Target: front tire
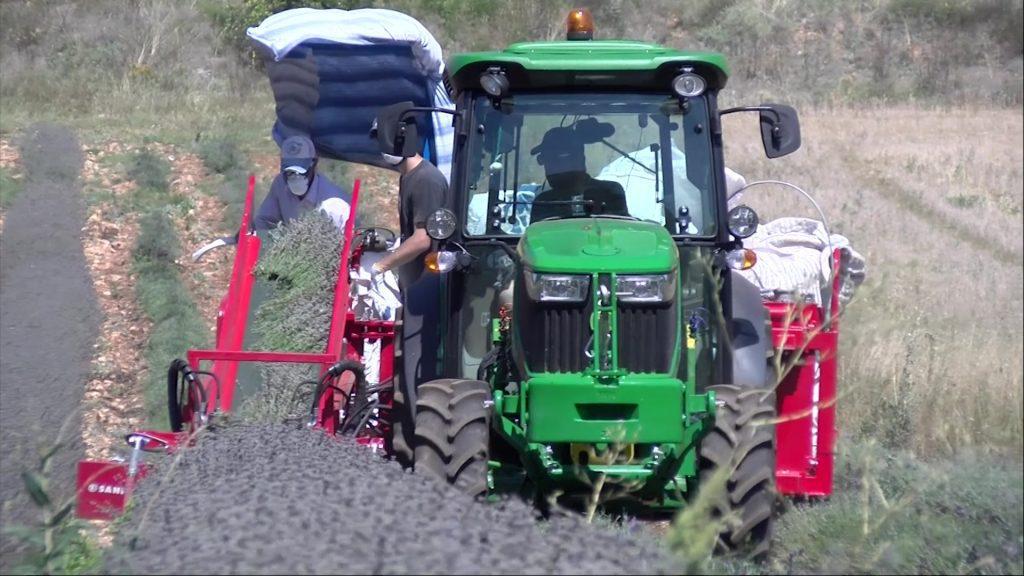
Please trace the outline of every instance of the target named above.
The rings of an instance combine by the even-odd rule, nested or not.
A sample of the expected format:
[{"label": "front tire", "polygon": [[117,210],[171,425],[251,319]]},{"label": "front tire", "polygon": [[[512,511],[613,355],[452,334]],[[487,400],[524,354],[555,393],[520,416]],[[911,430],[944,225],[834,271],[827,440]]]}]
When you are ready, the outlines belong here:
[{"label": "front tire", "polygon": [[487,403],[492,397],[489,383],[477,380],[443,379],[422,384],[418,389],[415,418],[415,469],[453,485],[465,492],[475,496],[486,494],[487,488],[491,409]]},{"label": "front tire", "polygon": [[719,550],[725,552],[745,552],[754,559],[763,559],[769,550],[773,524],[775,497],[775,394],[771,390],[742,388],[734,385],[716,385],[708,388],[715,391],[717,408],[714,426],[700,444],[700,480],[702,488],[711,485],[713,476],[719,471],[726,476],[724,493],[710,495],[717,500],[713,514],[716,520],[724,522],[716,544]]}]

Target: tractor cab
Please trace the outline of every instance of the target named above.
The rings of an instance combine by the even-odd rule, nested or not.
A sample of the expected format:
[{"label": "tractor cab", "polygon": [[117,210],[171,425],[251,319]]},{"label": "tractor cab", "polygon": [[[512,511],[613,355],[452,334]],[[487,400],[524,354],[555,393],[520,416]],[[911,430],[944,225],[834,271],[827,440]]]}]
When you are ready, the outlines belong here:
[{"label": "tractor cab", "polygon": [[[473,377],[489,347],[491,325],[511,301],[516,276],[547,282],[544,272],[561,273],[557,290],[583,291],[583,280],[573,277],[593,272],[632,274],[625,291],[648,294],[623,298],[649,300],[641,309],[650,312],[655,292],[685,299],[684,322],[707,328],[687,335],[695,357],[703,353],[701,383],[731,378],[731,366],[719,349],[708,314],[721,294],[712,294],[713,271],[750,264],[738,241],[756,228],[756,214],[747,207],[729,206],[722,148],[720,114],[744,110],[759,111],[768,156],[780,156],[799,147],[799,127],[791,107],[772,105],[718,111],[717,92],[725,85],[728,70],[724,57],[715,53],[685,52],[641,42],[592,40],[593,28],[586,11],[575,11],[569,16],[567,41],[513,44],[504,51],[455,55],[450,61],[450,80],[458,115],[452,183],[454,228],[449,237],[437,239],[446,246],[432,257],[442,272],[471,261],[471,269],[448,279],[450,316],[460,329],[450,331],[442,359],[449,373]],[[582,353],[590,328],[583,326],[585,334],[564,362],[578,369],[595,353],[606,364],[616,355],[631,356],[634,343],[650,355],[657,347],[633,339],[628,333],[616,334],[620,350]],[[686,373],[688,362],[681,346],[657,355]],[[668,245],[673,258],[658,262],[659,251]],[[660,337],[673,337],[672,330],[662,325]],[[638,324],[635,329],[648,334],[649,326]]]}]

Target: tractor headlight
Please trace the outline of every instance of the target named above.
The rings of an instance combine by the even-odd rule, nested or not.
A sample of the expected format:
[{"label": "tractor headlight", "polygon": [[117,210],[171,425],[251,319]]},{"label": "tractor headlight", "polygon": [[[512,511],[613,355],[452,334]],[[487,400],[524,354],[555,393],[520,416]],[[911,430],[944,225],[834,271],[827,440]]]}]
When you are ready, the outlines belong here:
[{"label": "tractor headlight", "polygon": [[455,214],[446,208],[440,208],[433,213],[427,218],[426,225],[426,230],[429,237],[436,240],[445,240],[453,235],[457,225],[457,220]]},{"label": "tractor headlight", "polygon": [[586,275],[558,274],[546,274],[527,271],[525,275],[525,281],[527,292],[532,300],[544,302],[580,302],[585,300],[590,286],[590,277]]},{"label": "tractor headlight", "polygon": [[706,90],[706,81],[700,76],[695,74],[690,71],[686,71],[673,79],[672,86],[673,91],[680,97],[695,97],[700,95]]},{"label": "tractor headlight", "polygon": [[676,277],[673,273],[654,275],[621,275],[617,276],[616,294],[619,300],[625,302],[641,302],[650,303],[670,301],[675,296]]},{"label": "tractor headlight", "polygon": [[737,238],[743,239],[751,236],[756,232],[759,222],[759,218],[756,212],[748,206],[744,205],[739,205],[728,211],[728,227],[731,233]]},{"label": "tractor headlight", "polygon": [[509,81],[504,72],[499,68],[491,67],[480,76],[480,83],[485,92],[494,98],[502,98],[508,94],[510,85]]}]

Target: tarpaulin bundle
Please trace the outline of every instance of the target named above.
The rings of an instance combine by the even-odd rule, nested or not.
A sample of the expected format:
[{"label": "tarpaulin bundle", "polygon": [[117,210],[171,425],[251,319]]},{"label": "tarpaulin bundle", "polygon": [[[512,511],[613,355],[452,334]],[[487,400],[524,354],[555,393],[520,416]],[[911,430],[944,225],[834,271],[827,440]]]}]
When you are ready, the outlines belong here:
[{"label": "tarpaulin bundle", "polygon": [[[402,101],[412,101],[418,106],[452,109],[453,105],[444,84],[444,64],[440,47],[428,30],[412,17],[395,11],[380,9],[341,10],[300,8],[274,14],[246,33],[267,60],[267,72],[276,103],[277,118],[272,135],[279,145],[288,136],[303,134],[311,138],[321,156],[389,168],[383,161],[376,141],[369,136],[370,127],[380,108]],[[424,156],[433,161],[449,178],[454,134],[451,114],[434,113],[418,118],[419,132],[423,137]]]},{"label": "tarpaulin bundle", "polygon": [[837,234],[828,234],[822,221],[797,217],[784,217],[762,224],[752,236],[744,240],[744,247],[754,250],[758,256],[756,265],[740,273],[760,288],[762,297],[769,300],[784,301],[803,300],[812,302],[819,306],[823,304],[822,288],[832,279],[831,261],[833,250],[840,250],[839,270],[836,279],[840,284],[839,302],[844,305],[852,299],[857,288],[864,281],[866,274],[866,262],[864,257],[853,249],[847,237]]}]

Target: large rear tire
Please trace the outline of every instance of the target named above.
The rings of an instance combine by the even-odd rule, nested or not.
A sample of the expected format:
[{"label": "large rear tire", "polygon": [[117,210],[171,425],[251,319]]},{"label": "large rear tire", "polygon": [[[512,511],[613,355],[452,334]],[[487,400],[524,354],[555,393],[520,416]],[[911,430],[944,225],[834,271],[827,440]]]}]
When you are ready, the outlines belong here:
[{"label": "large rear tire", "polygon": [[412,432],[414,425],[412,414],[413,410],[408,407],[403,392],[396,390],[393,397],[391,449],[395,459],[403,468],[412,468],[414,459],[413,448],[414,441]]},{"label": "large rear tire", "polygon": [[772,390],[743,388],[733,385],[717,385],[709,387],[716,392],[717,409],[714,426],[700,444],[700,482],[704,490],[713,485],[712,478],[721,469],[726,476],[724,493],[710,495],[717,500],[712,512],[717,520],[724,522],[716,545],[721,552],[743,552],[755,559],[763,559],[769,550],[773,524],[775,497],[775,396]]},{"label": "large rear tire", "polygon": [[489,383],[477,380],[443,379],[429,382],[418,386],[415,421],[415,469],[449,483],[474,496],[486,494],[487,488],[491,410],[487,403],[492,397]]}]

